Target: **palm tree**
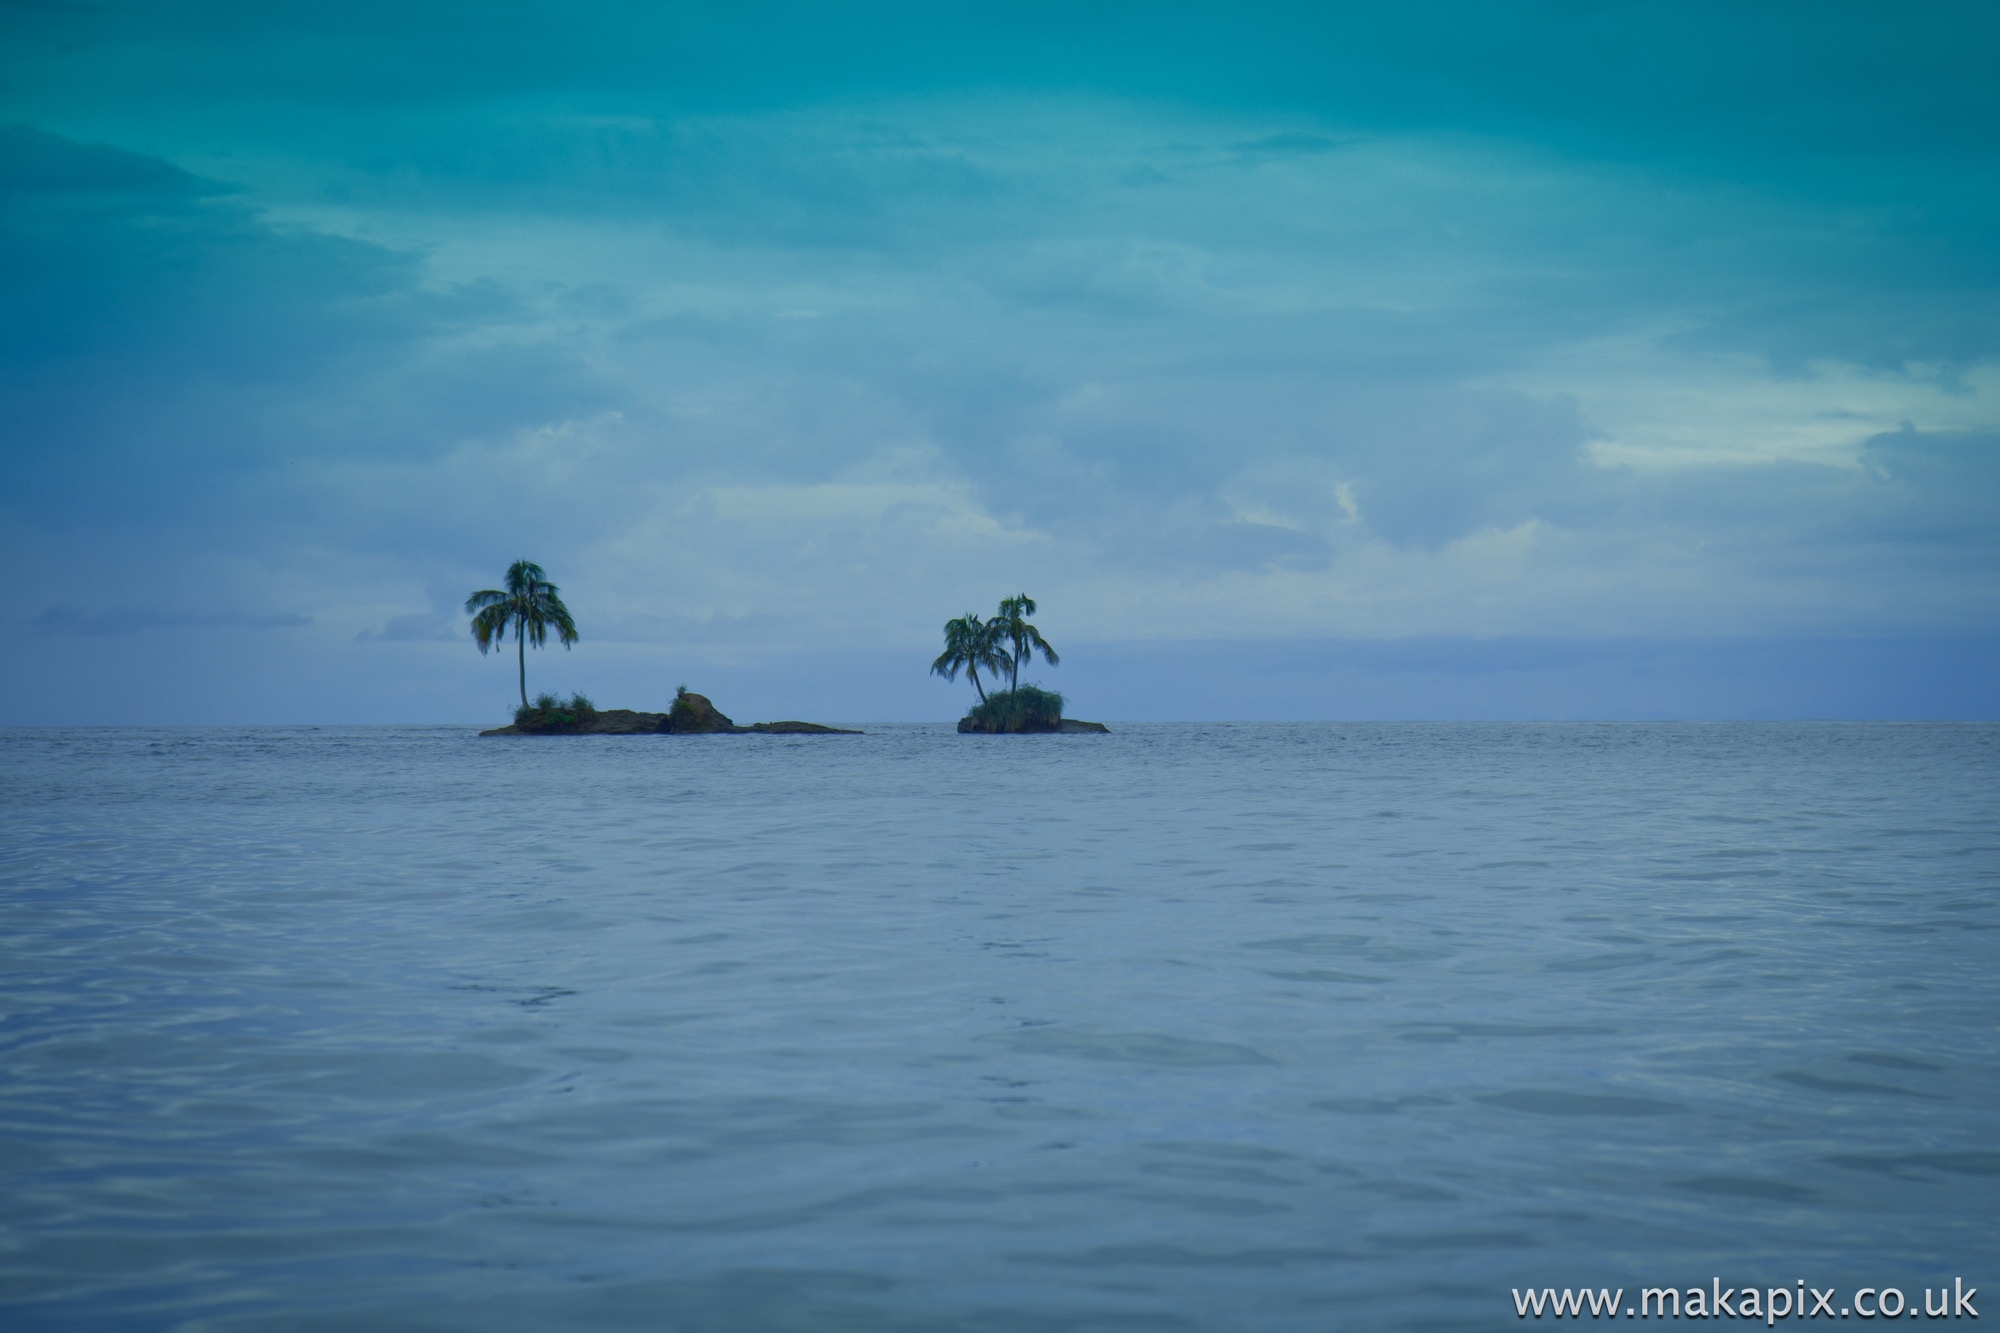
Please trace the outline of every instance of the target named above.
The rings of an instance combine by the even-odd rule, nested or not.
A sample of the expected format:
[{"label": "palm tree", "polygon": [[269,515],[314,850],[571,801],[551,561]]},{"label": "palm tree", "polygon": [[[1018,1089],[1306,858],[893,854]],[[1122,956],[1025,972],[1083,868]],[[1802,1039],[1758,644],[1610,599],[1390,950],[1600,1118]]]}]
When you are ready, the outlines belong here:
[{"label": "palm tree", "polygon": [[953,681],[962,666],[983,703],[987,697],[977,674],[982,667],[996,677],[1006,669],[1008,659],[1000,644],[995,625],[984,622],[975,613],[967,612],[964,616],[949,621],[944,625],[945,650],[932,664],[931,673]]},{"label": "palm tree", "polygon": [[1024,593],[1001,601],[995,620],[987,627],[995,633],[996,640],[1004,641],[1012,647],[1007,664],[1010,676],[1010,689],[1017,689],[1019,667],[1031,661],[1036,650],[1040,651],[1048,665],[1059,665],[1059,656],[1025,617],[1037,613],[1037,604]]},{"label": "palm tree", "polygon": [[543,646],[552,627],[566,649],[579,639],[570,613],[540,566],[528,560],[516,560],[505,573],[505,589],[476,591],[467,599],[464,610],[472,614],[471,630],[482,655],[503,640],[511,626],[516,638],[522,708],[529,706],[525,690],[525,648],[530,640],[538,647]]}]

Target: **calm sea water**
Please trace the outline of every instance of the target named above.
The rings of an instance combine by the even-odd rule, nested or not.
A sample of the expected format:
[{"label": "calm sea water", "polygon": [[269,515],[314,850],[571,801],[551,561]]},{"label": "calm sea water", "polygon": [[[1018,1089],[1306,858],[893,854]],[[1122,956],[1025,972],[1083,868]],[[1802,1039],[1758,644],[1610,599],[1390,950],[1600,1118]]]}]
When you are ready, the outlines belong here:
[{"label": "calm sea water", "polygon": [[1963,725],[1131,725],[1108,737],[965,738],[938,727],[882,727],[865,736],[480,740],[466,729],[7,732],[0,750],[0,1325],[56,1329],[1281,1330],[1516,1327],[1511,1287],[1680,1284],[1981,1286],[1989,1320],[2000,1307],[2000,727]]}]

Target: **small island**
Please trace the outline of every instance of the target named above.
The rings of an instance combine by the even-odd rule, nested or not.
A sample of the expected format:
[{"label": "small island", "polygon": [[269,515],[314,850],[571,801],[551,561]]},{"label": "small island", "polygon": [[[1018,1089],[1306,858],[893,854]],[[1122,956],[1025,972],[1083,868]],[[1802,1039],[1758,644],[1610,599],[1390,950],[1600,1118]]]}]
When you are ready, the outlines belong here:
[{"label": "small island", "polygon": [[598,709],[580,693],[565,701],[546,694],[517,710],[513,725],[481,731],[480,736],[550,736],[676,734],[856,735],[862,732],[800,721],[781,721],[739,725],[717,710],[708,698],[681,686],[671,708],[664,713],[619,709]]},{"label": "small island", "polygon": [[[932,664],[931,673],[952,681],[963,668],[980,699],[957,725],[959,734],[1108,734],[1109,728],[1099,723],[1063,718],[1064,697],[1061,693],[1019,683],[1019,671],[1039,652],[1050,667],[1058,665],[1061,658],[1026,617],[1037,612],[1037,603],[1025,593],[1001,600],[996,616],[989,621],[969,612],[944,624],[945,649]],[[1008,677],[1009,689],[988,693],[978,676],[982,668],[997,679],[1003,673]]]},{"label": "small island", "polygon": [[780,721],[740,726],[718,711],[709,699],[679,686],[671,709],[664,713],[619,709],[600,710],[580,692],[565,700],[544,692],[530,704],[526,690],[526,646],[544,647],[551,630],[566,650],[580,639],[574,621],[557,588],[539,564],[522,558],[508,566],[502,588],[476,591],[465,602],[473,636],[482,655],[497,647],[511,631],[517,646],[517,678],[521,701],[511,725],[481,731],[480,736],[545,736],[679,734],[762,734],[803,735],[863,733],[799,721]]}]

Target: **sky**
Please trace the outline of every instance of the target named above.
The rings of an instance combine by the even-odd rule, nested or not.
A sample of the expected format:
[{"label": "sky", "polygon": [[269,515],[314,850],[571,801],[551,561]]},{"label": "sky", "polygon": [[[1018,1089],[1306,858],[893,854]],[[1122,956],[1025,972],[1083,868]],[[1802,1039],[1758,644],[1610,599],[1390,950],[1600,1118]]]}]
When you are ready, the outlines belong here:
[{"label": "sky", "polygon": [[2000,7],[1988,3],[810,4],[0,1],[0,556],[10,574],[0,646],[0,724],[500,722],[514,696],[513,661],[478,654],[459,606],[524,556],[548,569],[583,638],[530,655],[529,689],[583,690],[603,706],[662,708],[684,682],[739,719],[920,720],[956,717],[971,690],[927,675],[945,619],[1027,591],[1063,665],[1034,671],[1086,718],[2000,718]]}]

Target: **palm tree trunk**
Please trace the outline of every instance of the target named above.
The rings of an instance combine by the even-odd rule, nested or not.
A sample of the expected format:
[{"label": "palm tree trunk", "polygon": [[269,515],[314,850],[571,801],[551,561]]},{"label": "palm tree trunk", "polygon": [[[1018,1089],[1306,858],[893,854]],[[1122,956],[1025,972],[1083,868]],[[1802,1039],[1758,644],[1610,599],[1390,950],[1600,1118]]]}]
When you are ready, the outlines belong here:
[{"label": "palm tree trunk", "polygon": [[519,685],[521,700],[521,705],[524,709],[529,705],[525,691],[525,621],[516,624],[517,638],[517,654],[519,662]]},{"label": "palm tree trunk", "polygon": [[986,702],[987,696],[978,678],[976,667],[968,664],[968,675],[976,690],[982,703]]}]

